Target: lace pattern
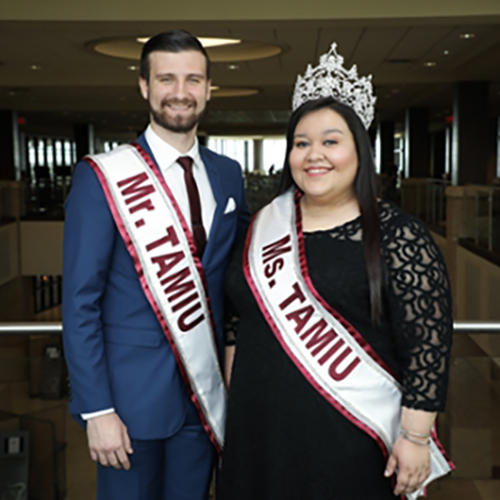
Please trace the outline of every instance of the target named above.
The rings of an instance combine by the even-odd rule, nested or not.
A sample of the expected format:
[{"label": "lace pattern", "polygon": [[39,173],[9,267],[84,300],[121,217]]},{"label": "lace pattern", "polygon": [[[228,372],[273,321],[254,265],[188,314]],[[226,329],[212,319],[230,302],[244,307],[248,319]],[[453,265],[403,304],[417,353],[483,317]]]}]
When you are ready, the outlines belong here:
[{"label": "lace pattern", "polygon": [[[402,375],[403,395],[402,404],[407,407],[432,411],[443,411],[446,398],[448,364],[451,347],[453,328],[452,303],[448,278],[445,263],[440,251],[430,234],[421,221],[405,213],[390,203],[381,202],[381,217],[383,253],[387,274],[386,292],[389,306],[388,313],[399,355]],[[361,223],[359,218],[329,231],[330,236],[335,239],[361,242]]]}]

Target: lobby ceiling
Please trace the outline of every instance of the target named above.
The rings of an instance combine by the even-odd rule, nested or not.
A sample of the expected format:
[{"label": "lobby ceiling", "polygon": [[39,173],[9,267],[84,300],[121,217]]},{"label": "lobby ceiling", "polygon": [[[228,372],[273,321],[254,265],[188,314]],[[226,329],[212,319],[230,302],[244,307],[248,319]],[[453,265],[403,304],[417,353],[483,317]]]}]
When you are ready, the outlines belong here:
[{"label": "lobby ceiling", "polygon": [[258,60],[217,62],[213,66],[213,84],[221,87],[258,89],[258,93],[245,97],[213,97],[203,127],[210,134],[247,134],[281,132],[287,119],[296,74],[303,73],[308,63],[316,65],[320,55],[327,51],[332,41],[336,41],[348,67],[356,63],[361,74],[372,73],[376,90],[379,119],[400,119],[408,106],[430,106],[432,119],[443,120],[451,111],[454,83],[461,81],[491,81],[490,94],[491,114],[500,114],[500,16],[485,16],[480,18],[398,19],[385,20],[231,21],[138,22],[126,21],[69,21],[0,21],[0,109],[14,109],[26,118],[26,126],[32,129],[59,130],[77,123],[94,123],[97,132],[105,134],[136,133],[147,122],[147,109],[137,89],[138,71],[129,68],[138,64],[136,60],[111,57],[95,52],[92,47],[100,40],[147,36],[172,28],[183,28],[199,36],[230,37],[246,41],[276,45],[282,49],[278,55]]}]

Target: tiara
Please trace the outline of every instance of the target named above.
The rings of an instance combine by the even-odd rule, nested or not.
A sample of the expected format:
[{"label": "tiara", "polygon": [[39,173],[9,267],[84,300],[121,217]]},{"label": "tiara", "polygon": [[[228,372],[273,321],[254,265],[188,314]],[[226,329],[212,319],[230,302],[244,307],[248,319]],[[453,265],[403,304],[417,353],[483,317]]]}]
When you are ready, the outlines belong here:
[{"label": "tiara", "polygon": [[367,130],[374,118],[374,109],[376,98],[373,94],[372,75],[358,77],[356,64],[349,71],[343,66],[344,58],[336,52],[337,43],[333,43],[328,53],[322,55],[318,66],[314,68],[309,64],[304,76],[298,76],[294,91],[292,109],[294,111],[305,102],[324,97],[332,97],[338,101],[352,108],[357,114]]}]

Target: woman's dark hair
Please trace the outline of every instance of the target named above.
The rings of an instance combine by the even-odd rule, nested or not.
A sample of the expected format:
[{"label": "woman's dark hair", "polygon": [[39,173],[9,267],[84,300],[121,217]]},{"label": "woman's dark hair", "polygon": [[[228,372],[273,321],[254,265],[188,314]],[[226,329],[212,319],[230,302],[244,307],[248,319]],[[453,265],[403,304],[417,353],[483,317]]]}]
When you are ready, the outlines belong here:
[{"label": "woman's dark hair", "polygon": [[197,38],[188,32],[183,30],[173,30],[161,33],[154,36],[147,41],[142,50],[140,65],[140,76],[149,83],[150,70],[149,57],[151,53],[156,51],[177,53],[192,50],[200,52],[204,55],[206,62],[206,73],[207,79],[210,79],[210,61],[207,53],[205,49]]},{"label": "woman's dark hair", "polygon": [[279,190],[279,195],[295,184],[291,172],[289,161],[289,156],[294,144],[294,136],[297,125],[302,118],[312,112],[327,108],[337,112],[346,122],[353,136],[356,147],[358,162],[358,167],[354,182],[354,192],[358,201],[361,215],[362,237],[364,255],[368,275],[370,292],[371,314],[373,322],[378,322],[382,312],[382,291],[383,277],[381,255],[381,234],[379,208],[377,200],[376,178],[371,145],[368,133],[360,119],[353,109],[329,97],[309,101],[303,104],[293,112],[288,123],[286,155]]}]

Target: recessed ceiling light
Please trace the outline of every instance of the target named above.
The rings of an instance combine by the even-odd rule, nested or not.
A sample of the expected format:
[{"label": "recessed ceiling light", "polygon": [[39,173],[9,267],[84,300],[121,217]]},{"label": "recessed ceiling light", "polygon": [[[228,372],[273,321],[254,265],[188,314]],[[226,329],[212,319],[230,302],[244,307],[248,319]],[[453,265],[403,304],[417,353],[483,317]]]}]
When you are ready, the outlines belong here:
[{"label": "recessed ceiling light", "polygon": [[470,33],[464,33],[460,34],[460,38],[466,40],[472,39],[476,36],[474,35],[476,34],[468,32]]},{"label": "recessed ceiling light", "polygon": [[443,51],[443,55],[448,56],[450,53],[450,51],[446,49]]},{"label": "recessed ceiling light", "polygon": [[236,70],[239,69],[239,66],[235,64],[229,64],[228,67],[228,69],[232,70]]},{"label": "recessed ceiling light", "polygon": [[428,61],[424,63],[424,66],[427,67],[434,67],[438,64],[434,61]]},{"label": "recessed ceiling light", "polygon": [[[241,43],[240,39],[221,38],[207,37],[198,37],[198,39],[204,48],[214,47],[219,46],[232,45]],[[149,39],[151,37],[136,37],[137,42],[145,44]]]},{"label": "recessed ceiling light", "polygon": [[36,71],[41,69],[41,67],[42,66],[33,64],[32,66],[31,64],[31,68],[30,66],[31,70],[32,70]]},{"label": "recessed ceiling light", "polygon": [[134,65],[129,65],[127,68],[128,70],[132,71],[136,71],[140,68],[138,66]]}]

